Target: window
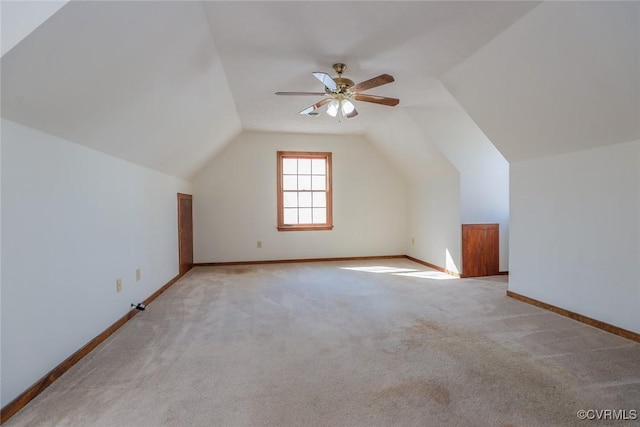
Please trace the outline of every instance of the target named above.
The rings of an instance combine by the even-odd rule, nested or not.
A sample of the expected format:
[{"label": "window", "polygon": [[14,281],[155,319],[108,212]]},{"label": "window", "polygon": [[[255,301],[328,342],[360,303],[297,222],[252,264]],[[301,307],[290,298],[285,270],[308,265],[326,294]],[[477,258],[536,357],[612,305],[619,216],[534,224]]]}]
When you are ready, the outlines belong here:
[{"label": "window", "polygon": [[277,156],[277,169],[278,173],[277,186],[278,208],[278,230],[282,231],[323,230],[329,230],[333,229],[332,216],[332,190],[331,167],[331,153],[325,152],[294,152],[278,151]]}]

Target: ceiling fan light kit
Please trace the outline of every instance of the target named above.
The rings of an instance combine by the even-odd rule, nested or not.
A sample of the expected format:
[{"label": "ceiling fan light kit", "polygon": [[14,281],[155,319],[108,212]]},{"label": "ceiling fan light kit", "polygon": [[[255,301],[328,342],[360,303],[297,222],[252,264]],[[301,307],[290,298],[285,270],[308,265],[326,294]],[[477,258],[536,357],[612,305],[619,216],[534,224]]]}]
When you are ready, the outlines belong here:
[{"label": "ceiling fan light kit", "polygon": [[394,78],[388,74],[383,74],[360,83],[356,84],[351,80],[341,76],[347,67],[342,63],[337,63],[332,66],[338,76],[333,78],[325,72],[314,72],[313,74],[325,87],[325,92],[276,92],[276,95],[305,95],[326,96],[322,100],[300,111],[299,115],[308,115],[313,116],[318,114],[317,110],[327,104],[327,114],[332,117],[336,117],[340,115],[347,118],[351,118],[357,116],[358,112],[355,107],[353,101],[360,101],[374,103],[389,106],[394,106],[399,103],[399,99],[373,95],[361,94],[360,92],[376,87],[393,82]]}]

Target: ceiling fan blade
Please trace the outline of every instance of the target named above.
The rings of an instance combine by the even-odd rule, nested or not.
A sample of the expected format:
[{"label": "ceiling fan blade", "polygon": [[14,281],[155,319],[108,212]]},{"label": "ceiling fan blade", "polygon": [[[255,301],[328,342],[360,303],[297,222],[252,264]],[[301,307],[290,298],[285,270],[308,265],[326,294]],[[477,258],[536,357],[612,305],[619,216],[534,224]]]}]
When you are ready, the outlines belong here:
[{"label": "ceiling fan blade", "polygon": [[394,82],[394,78],[388,74],[382,74],[378,76],[362,82],[357,84],[351,88],[351,92],[359,92],[363,91],[389,83]]},{"label": "ceiling fan blade", "polygon": [[308,115],[323,106],[330,102],[331,100],[330,98],[326,98],[314,104],[299,112],[300,115]]},{"label": "ceiling fan blade", "polygon": [[331,76],[326,73],[322,72],[313,72],[313,75],[319,80],[329,89],[333,91],[337,90],[337,85]]},{"label": "ceiling fan blade", "polygon": [[322,96],[327,94],[324,92],[277,92],[274,94],[279,95],[307,95]]},{"label": "ceiling fan blade", "polygon": [[363,94],[355,94],[353,99],[360,101],[369,102],[389,106],[394,106],[399,103],[399,99],[373,95]]}]

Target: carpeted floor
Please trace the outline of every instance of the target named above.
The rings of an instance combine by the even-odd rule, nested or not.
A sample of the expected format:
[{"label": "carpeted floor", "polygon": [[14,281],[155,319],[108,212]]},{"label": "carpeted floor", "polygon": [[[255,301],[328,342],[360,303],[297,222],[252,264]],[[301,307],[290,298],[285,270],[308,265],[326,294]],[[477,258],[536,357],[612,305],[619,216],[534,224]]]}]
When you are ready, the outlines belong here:
[{"label": "carpeted floor", "polygon": [[454,279],[405,259],[195,268],[11,419],[4,426],[501,426],[640,425],[640,421],[579,421],[577,410],[625,410],[627,419],[640,409],[640,345],[506,297],[506,276],[483,279]]}]

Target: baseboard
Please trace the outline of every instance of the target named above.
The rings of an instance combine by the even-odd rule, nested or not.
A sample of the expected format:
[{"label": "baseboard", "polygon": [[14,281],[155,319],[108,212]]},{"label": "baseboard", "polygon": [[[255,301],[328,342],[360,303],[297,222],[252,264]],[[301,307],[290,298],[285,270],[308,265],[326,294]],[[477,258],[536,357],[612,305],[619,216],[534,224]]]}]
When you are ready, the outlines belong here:
[{"label": "baseboard", "polygon": [[[77,363],[139,312],[138,310],[132,309],[126,314],[54,368],[48,373],[12,401],[0,410],[0,425],[8,420],[67,371]],[[144,301],[145,306],[149,304],[168,288],[176,282],[182,275],[178,275],[164,285]]]},{"label": "baseboard", "polygon": [[150,304],[153,301],[160,295],[187,273],[183,273],[182,275],[177,275],[155,292],[143,302],[146,305]]},{"label": "baseboard", "polygon": [[316,262],[345,261],[356,261],[382,259],[390,259],[405,258],[405,255],[383,255],[379,256],[348,257],[315,258],[291,259],[269,260],[241,261],[223,262],[216,262],[194,263],[194,267],[207,266],[227,266],[250,265],[270,264],[289,263]]},{"label": "baseboard", "polygon": [[424,265],[428,267],[455,277],[460,278],[461,276],[460,274],[446,269],[446,268],[427,262],[413,257],[408,255],[405,255],[404,257],[414,262]]},{"label": "baseboard", "polygon": [[640,342],[640,333],[633,332],[584,315],[577,313],[522,295],[512,291],[507,290],[506,295],[515,299],[555,313],[578,321],[597,328],[633,341]]},{"label": "baseboard", "polygon": [[[406,258],[410,260],[421,264],[431,268],[442,272],[458,278],[473,278],[477,276],[466,276],[460,273],[455,272],[434,264],[415,258],[408,255],[405,255]],[[510,273],[507,271],[500,271],[495,275],[507,275]]]},{"label": "baseboard", "polygon": [[375,260],[378,259],[394,259],[405,258],[441,272],[460,278],[459,274],[436,265],[407,255],[383,255],[379,256],[347,257],[315,258],[293,259],[267,260],[245,261],[219,262],[194,263],[194,267],[219,266],[228,266],[251,265],[269,264],[290,263],[313,262],[349,261]]}]

